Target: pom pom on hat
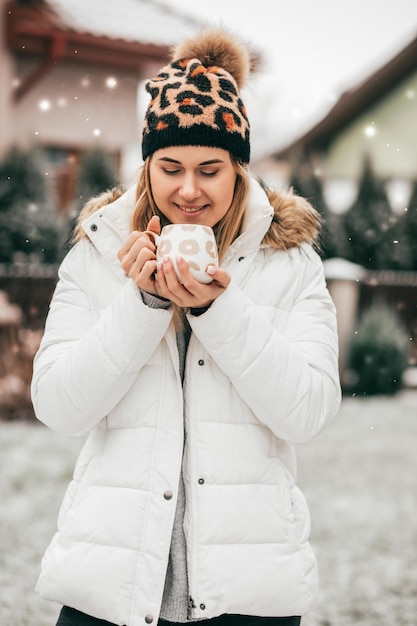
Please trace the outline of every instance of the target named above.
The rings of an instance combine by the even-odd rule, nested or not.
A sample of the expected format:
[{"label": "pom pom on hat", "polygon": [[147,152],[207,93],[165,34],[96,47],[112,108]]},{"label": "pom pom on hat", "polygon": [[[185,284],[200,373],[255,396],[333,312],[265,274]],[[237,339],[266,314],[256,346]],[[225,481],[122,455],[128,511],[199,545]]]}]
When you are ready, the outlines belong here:
[{"label": "pom pom on hat", "polygon": [[251,69],[251,59],[248,51],[245,47],[226,31],[221,29],[205,30],[196,37],[185,40],[174,49],[171,59],[173,61],[186,58],[197,58],[204,67],[217,66],[222,68],[232,75],[236,82],[238,89],[241,90],[245,85]]},{"label": "pom pom on hat", "polygon": [[250,156],[249,125],[246,110],[240,96],[240,89],[244,86],[251,68],[250,55],[246,48],[232,36],[222,29],[213,29],[204,31],[195,37],[184,41],[174,49],[171,64],[162,68],[157,77],[148,81],[145,87],[152,97],[145,116],[142,140],[142,154],[144,160],[157,150],[165,147],[191,145],[220,147],[228,151],[243,162],[248,163]]}]

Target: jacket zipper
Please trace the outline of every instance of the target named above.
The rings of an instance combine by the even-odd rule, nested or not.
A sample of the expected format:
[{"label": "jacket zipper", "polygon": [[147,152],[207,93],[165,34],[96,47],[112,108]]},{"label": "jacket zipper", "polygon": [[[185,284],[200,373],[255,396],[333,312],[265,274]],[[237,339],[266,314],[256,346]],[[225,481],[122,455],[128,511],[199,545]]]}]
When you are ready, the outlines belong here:
[{"label": "jacket zipper", "polygon": [[187,617],[190,621],[193,617],[193,609],[197,608],[192,597],[190,596],[188,596],[188,604]]},{"label": "jacket zipper", "polygon": [[[194,475],[194,469],[195,465],[193,448],[189,444],[192,439],[192,425],[188,415],[185,416],[186,424],[186,437],[188,441],[187,447],[188,461],[188,493],[192,495],[186,499],[186,506],[192,507],[190,535],[187,539],[192,546],[191,553],[191,559],[187,562],[188,584],[188,589],[189,593],[188,600],[188,618],[191,619],[194,617],[193,610],[197,608],[194,600],[195,582],[195,569],[196,553],[194,536],[195,537],[194,527],[196,518],[195,507],[195,498],[192,493],[194,489],[192,478]],[[187,353],[187,358],[188,364],[192,363],[195,342],[195,338],[191,335]],[[183,404],[190,406],[193,404],[189,401]],[[187,489],[186,496],[187,498]]]}]

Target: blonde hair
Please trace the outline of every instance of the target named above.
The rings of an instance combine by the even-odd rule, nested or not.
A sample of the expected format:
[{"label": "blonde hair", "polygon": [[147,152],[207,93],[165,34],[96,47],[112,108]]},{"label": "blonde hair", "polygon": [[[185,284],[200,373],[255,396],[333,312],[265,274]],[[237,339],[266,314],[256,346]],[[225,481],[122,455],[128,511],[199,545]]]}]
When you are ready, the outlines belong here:
[{"label": "blonde hair", "polygon": [[[249,193],[249,177],[247,169],[245,165],[231,155],[232,162],[236,173],[235,187],[232,202],[227,212],[214,228],[218,250],[220,263],[225,253],[232,243],[241,232]],[[139,177],[136,196],[137,198],[135,207],[131,221],[131,229],[142,231],[146,230],[149,221],[154,214],[163,217],[155,203],[152,192],[150,180],[150,161],[152,157],[149,157],[145,162]]]}]

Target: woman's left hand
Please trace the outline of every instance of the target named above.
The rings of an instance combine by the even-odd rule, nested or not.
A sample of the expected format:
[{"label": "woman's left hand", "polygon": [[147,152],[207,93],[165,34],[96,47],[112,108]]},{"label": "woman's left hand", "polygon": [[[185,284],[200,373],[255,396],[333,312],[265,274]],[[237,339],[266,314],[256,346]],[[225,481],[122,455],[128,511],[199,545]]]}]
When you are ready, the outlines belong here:
[{"label": "woman's left hand", "polygon": [[177,266],[180,276],[179,281],[171,260],[167,257],[163,262],[157,264],[156,281],[156,286],[158,295],[170,300],[177,305],[183,308],[200,308],[209,306],[218,297],[222,294],[231,282],[231,277],[224,269],[214,266],[208,266],[209,274],[213,280],[207,284],[197,281],[190,273],[187,262],[181,258],[177,260]]}]

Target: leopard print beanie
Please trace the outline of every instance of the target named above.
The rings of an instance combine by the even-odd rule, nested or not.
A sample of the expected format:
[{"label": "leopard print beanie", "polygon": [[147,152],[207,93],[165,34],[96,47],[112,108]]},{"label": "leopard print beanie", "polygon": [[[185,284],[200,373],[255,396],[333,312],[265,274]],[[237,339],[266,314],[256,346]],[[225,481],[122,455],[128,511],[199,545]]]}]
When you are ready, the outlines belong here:
[{"label": "leopard print beanie", "polygon": [[245,107],[240,96],[240,90],[244,85],[250,70],[250,56],[246,48],[229,34],[222,30],[209,30],[201,33],[193,39],[187,40],[177,47],[172,56],[172,62],[161,69],[158,75],[146,83],[146,88],[151,97],[145,117],[142,138],[142,155],[144,160],[157,150],[171,146],[208,146],[221,148],[228,151],[244,163],[248,163],[250,158],[250,127]]}]

